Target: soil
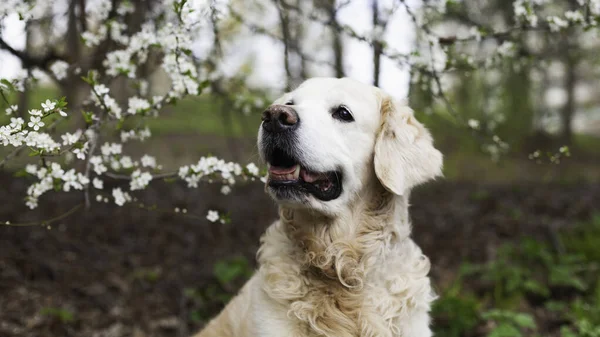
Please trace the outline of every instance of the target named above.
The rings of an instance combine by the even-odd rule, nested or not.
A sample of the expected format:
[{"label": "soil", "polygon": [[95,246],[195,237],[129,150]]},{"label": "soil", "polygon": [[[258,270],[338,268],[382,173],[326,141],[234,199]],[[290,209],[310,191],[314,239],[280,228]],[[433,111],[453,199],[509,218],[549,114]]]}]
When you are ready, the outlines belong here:
[{"label": "soil", "polygon": [[[101,337],[136,336],[188,336],[203,326],[207,319],[219,311],[225,298],[220,295],[234,293],[244,280],[223,284],[213,273],[214,264],[230,257],[245,256],[253,267],[260,235],[276,216],[274,203],[266,196],[260,183],[237,186],[230,196],[222,196],[217,185],[206,185],[195,190],[178,184],[157,182],[137,197],[147,206],[157,205],[157,210],[144,210],[133,205],[120,207],[95,201],[90,210],[82,210],[48,228],[42,226],[26,227],[0,226],[0,336],[86,336]],[[462,183],[437,183],[417,188],[413,193],[411,211],[415,239],[431,259],[433,283],[439,288],[449,282],[463,261],[485,261],[493,257],[498,245],[527,235],[552,242],[554,231],[588,219],[599,208],[600,184],[557,185],[482,186]],[[0,221],[9,221],[14,224],[51,218],[67,211],[82,201],[82,195],[59,193],[42,199],[38,209],[30,212],[20,200],[25,194],[27,181],[0,173]],[[211,223],[204,218],[210,208],[230,212],[231,223]],[[190,297],[190,289],[216,293]],[[186,214],[172,212],[176,207],[187,210]]]}]

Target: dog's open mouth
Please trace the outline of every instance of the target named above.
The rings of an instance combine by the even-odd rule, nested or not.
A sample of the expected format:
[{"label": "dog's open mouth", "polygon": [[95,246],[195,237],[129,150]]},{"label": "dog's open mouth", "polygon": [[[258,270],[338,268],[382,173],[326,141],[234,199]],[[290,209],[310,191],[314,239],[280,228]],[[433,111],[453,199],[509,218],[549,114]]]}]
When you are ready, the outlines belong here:
[{"label": "dog's open mouth", "polygon": [[341,195],[342,187],[341,173],[336,171],[320,172],[314,172],[304,166],[291,156],[284,151],[276,148],[270,154],[267,159],[268,165],[268,186],[276,190],[282,197],[291,196],[290,194],[300,192],[309,193],[321,200],[326,201],[333,200]]}]

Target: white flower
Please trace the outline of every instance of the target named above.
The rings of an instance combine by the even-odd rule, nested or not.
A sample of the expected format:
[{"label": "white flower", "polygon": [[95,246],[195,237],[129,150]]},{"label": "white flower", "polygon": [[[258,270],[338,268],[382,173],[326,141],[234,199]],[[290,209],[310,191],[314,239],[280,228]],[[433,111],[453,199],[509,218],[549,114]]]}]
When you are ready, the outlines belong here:
[{"label": "white flower", "polygon": [[547,19],[550,29],[550,31],[555,32],[557,32],[564,28],[568,27],[569,26],[569,22],[559,17],[555,16],[549,16]]},{"label": "white flower", "polygon": [[31,197],[27,197],[26,200],[26,207],[27,205],[30,209],[34,209],[37,208],[38,204],[38,199],[36,198]]},{"label": "white flower", "polygon": [[149,128],[147,127],[144,129],[139,131],[138,133],[138,137],[140,141],[142,141],[150,137],[151,136],[151,132]]},{"label": "white flower", "polygon": [[118,8],[117,9],[117,13],[122,16],[123,16],[129,13],[133,13],[135,9],[132,3],[128,1],[125,1],[120,3]]},{"label": "white flower", "polygon": [[498,48],[497,51],[499,55],[506,57],[510,57],[514,55],[515,50],[515,46],[513,42],[508,41],[504,41]]},{"label": "white flower", "polygon": [[96,84],[98,85],[94,85],[94,91],[100,96],[101,96],[105,95],[109,93],[109,88],[107,87],[103,84]]},{"label": "white flower", "polygon": [[27,164],[25,168],[26,173],[33,175],[35,175],[37,171],[37,166],[33,164]]},{"label": "white flower", "polygon": [[259,174],[259,168],[253,163],[249,163],[246,167],[246,168],[250,174],[254,176],[258,176]]},{"label": "white flower", "polygon": [[121,164],[120,164],[119,160],[113,158],[110,162],[110,167],[114,170],[116,171],[120,169],[121,168]]},{"label": "white flower", "polygon": [[50,135],[46,133],[39,133],[35,131],[29,131],[26,135],[22,141],[28,146],[43,150],[47,152],[51,152],[60,149],[60,144],[54,141]]},{"label": "white flower", "polygon": [[48,112],[52,110],[56,107],[56,103],[49,100],[46,100],[45,102],[41,104],[42,108],[43,108],[44,112]]},{"label": "white flower", "polygon": [[218,212],[213,210],[209,210],[207,215],[206,218],[211,222],[217,222],[220,218],[219,214]]},{"label": "white flower", "polygon": [[88,177],[81,173],[78,173],[77,176],[80,184],[84,186],[89,184],[89,182],[90,182]]},{"label": "white flower", "polygon": [[133,172],[131,176],[130,189],[131,190],[140,190],[145,188],[149,184],[152,179],[152,175],[151,174],[147,172],[143,172],[143,173],[138,169]]},{"label": "white flower", "polygon": [[133,167],[133,162],[130,156],[124,156],[120,159],[120,163],[123,168],[127,169]]},{"label": "white flower", "polygon": [[126,202],[131,200],[131,198],[127,192],[123,192],[120,188],[114,188],[112,191],[113,198],[115,199],[115,203],[119,206],[123,206]]},{"label": "white flower", "polygon": [[231,187],[227,185],[223,185],[221,189],[221,193],[224,195],[228,195],[231,191]]},{"label": "white flower", "polygon": [[135,78],[136,67],[135,63],[130,60],[132,56],[130,51],[126,50],[115,50],[107,54],[103,64],[107,68],[106,73],[112,76],[117,76],[120,74],[124,74],[131,78]]},{"label": "white flower", "polygon": [[12,118],[11,116],[11,122],[9,126],[14,129],[20,129],[25,122],[22,118],[18,117],[16,118]]},{"label": "white flower", "polygon": [[183,179],[184,178],[188,175],[190,168],[190,167],[186,165],[179,168],[178,173],[179,177]]},{"label": "white flower", "polygon": [[60,164],[56,163],[52,163],[51,166],[51,176],[58,179],[62,178],[64,174],[64,170],[61,168]]},{"label": "white flower", "polygon": [[63,188],[63,189],[66,193],[70,191],[71,187],[75,189],[79,190],[83,189],[83,185],[88,183],[86,182],[84,178],[81,177],[85,177],[79,174],[79,175],[76,174],[74,169],[72,169],[68,171],[60,178],[64,181]]},{"label": "white flower", "polygon": [[116,155],[121,154],[122,150],[122,146],[121,144],[113,143],[104,143],[101,147],[101,153],[105,156]]},{"label": "white flower", "polygon": [[107,32],[106,26],[101,26],[97,33],[93,33],[88,31],[82,33],[81,36],[84,42],[87,47],[92,47],[97,45],[101,43],[100,42],[106,38]]},{"label": "white flower", "polygon": [[38,130],[46,124],[40,119],[42,118],[34,116],[33,116],[30,119],[30,123],[29,121],[28,126],[32,128],[36,131]]},{"label": "white flower", "polygon": [[103,189],[103,181],[96,177],[97,178],[94,178],[92,182],[94,187],[94,188],[99,189]]},{"label": "white flower", "polygon": [[109,14],[112,9],[112,1],[108,0],[97,0],[95,1],[90,1],[86,3],[85,11],[87,15],[94,19],[94,21],[99,20],[97,21],[102,21],[108,18]]},{"label": "white flower", "polygon": [[132,98],[129,98],[127,113],[134,115],[133,114],[141,113],[145,112],[150,109],[151,105],[150,104],[147,100],[137,97],[130,97]]},{"label": "white flower", "polygon": [[582,22],[584,21],[584,17],[581,11],[568,11],[566,12],[565,13],[565,18],[570,21],[575,23]]},{"label": "white flower", "polygon": [[93,168],[94,172],[98,175],[100,175],[107,171],[107,167],[103,164],[101,157],[97,156],[94,156],[90,158],[90,162],[93,166]]},{"label": "white flower", "polygon": [[122,110],[121,108],[116,101],[116,100],[108,95],[105,95],[102,97],[104,105],[108,110],[108,112],[113,114],[117,119],[120,119]]},{"label": "white flower", "polygon": [[5,110],[6,114],[7,115],[11,115],[12,113],[17,111],[18,110],[18,106],[17,105],[13,105],[9,107]]},{"label": "white flower", "polygon": [[82,134],[82,132],[81,130],[77,130],[74,134],[66,133],[63,135],[61,135],[62,141],[63,139],[63,145],[67,146],[70,145],[74,144],[78,141]]},{"label": "white flower", "polygon": [[48,172],[49,171],[45,168],[40,168],[37,172],[36,174],[38,178],[38,179],[42,180],[41,179],[45,178]]},{"label": "white flower", "polygon": [[470,128],[478,130],[480,126],[480,122],[477,120],[473,119],[469,119],[467,123]]},{"label": "white flower", "polygon": [[198,183],[202,177],[203,176],[201,176],[197,174],[193,174],[185,178],[185,180],[188,184],[188,188],[196,188],[198,187]]},{"label": "white flower", "polygon": [[67,113],[61,109],[59,109],[58,112],[60,115],[60,116],[65,117],[67,117]]},{"label": "white flower", "polygon": [[70,65],[66,62],[60,60],[55,62],[50,66],[51,73],[52,72],[58,80],[61,80],[67,77],[67,71]]},{"label": "white flower", "polygon": [[144,155],[141,159],[141,161],[142,167],[146,167],[155,168],[156,166],[156,159],[153,157],[148,155]]},{"label": "white flower", "polygon": [[76,156],[78,159],[85,160],[87,151],[89,146],[89,142],[85,142],[81,148],[76,148],[71,151],[76,155]]},{"label": "white flower", "polygon": [[37,109],[31,109],[29,112],[30,115],[35,116],[41,116],[39,117],[43,116],[43,114],[41,110]]}]

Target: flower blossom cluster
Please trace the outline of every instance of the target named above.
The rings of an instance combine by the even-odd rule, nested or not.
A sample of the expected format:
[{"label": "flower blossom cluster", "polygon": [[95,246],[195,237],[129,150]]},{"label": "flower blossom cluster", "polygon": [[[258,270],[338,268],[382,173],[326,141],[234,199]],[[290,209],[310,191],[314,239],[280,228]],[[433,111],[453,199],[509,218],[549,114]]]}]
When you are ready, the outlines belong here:
[{"label": "flower blossom cluster", "polygon": [[[66,102],[54,100],[45,101],[39,108],[30,110],[28,118],[13,117],[19,106],[11,105],[5,110],[11,122],[0,126],[0,142],[3,146],[26,147],[36,151],[35,155],[44,159],[38,164],[27,165],[25,172],[36,180],[27,191],[26,202],[31,209],[37,207],[39,199],[43,194],[52,190],[72,191],[92,189],[97,201],[108,202],[111,198],[116,205],[122,206],[135,199],[132,193],[144,189],[154,180],[156,175],[168,176],[154,157],[146,154],[137,160],[124,153],[123,143],[135,140],[143,141],[151,136],[150,129],[144,126],[120,130],[120,144],[113,141],[100,143],[100,129],[110,121],[123,121],[129,118],[142,118],[156,115],[159,109],[172,100],[200,92],[199,74],[189,47],[192,43],[190,31],[200,26],[210,13],[207,1],[182,1],[183,5],[177,14],[181,21],[178,25],[169,20],[160,27],[152,19],[142,25],[142,29],[130,36],[126,36],[127,27],[120,19],[108,20],[114,2],[107,0],[99,0],[86,3],[86,11],[90,21],[101,24],[88,26],[94,30],[83,32],[82,37],[88,47],[96,46],[107,38],[121,45],[106,54],[103,64],[106,68],[104,74],[107,81],[112,77],[123,76],[137,80],[137,67],[146,61],[151,49],[156,48],[163,54],[161,66],[171,78],[171,88],[165,96],[147,97],[147,82],[139,80],[140,86],[139,95],[130,97],[124,107],[118,103],[108,84],[99,82],[95,72],[91,71],[85,81],[90,85],[90,102],[95,108],[83,112],[86,119],[86,127],[65,132],[54,137],[46,131],[58,120],[67,116],[65,110]],[[184,166],[175,173],[191,187],[196,187],[203,177],[208,181],[220,180],[224,184],[220,191],[224,194],[230,193],[232,185],[239,179],[260,179],[258,166],[251,164],[244,166],[212,157],[202,157],[196,164]],[[60,59],[50,64],[49,71],[58,82],[67,79],[70,71],[77,75],[80,70]],[[108,193],[104,192],[106,179],[116,175],[129,180],[129,188],[117,187]],[[24,72],[12,81],[9,88],[4,82],[0,90],[22,91],[30,77]],[[60,164],[63,155],[66,164],[71,157],[85,162],[84,171],[68,169]],[[123,2],[117,10],[118,15],[124,16],[134,10],[130,2]],[[263,106],[263,101],[259,99],[251,102],[255,106]],[[50,156],[58,161],[50,162],[46,156]],[[1,8],[6,11],[21,7]]]},{"label": "flower blossom cluster", "polygon": [[[4,146],[21,147],[26,146],[39,152],[50,153],[54,153],[62,147],[50,134],[40,131],[46,124],[45,119],[56,116],[65,117],[68,115],[62,110],[63,104],[62,102],[48,100],[41,104],[42,109],[31,109],[28,113],[28,121],[20,117],[10,117],[10,123],[5,125],[0,125],[0,143]],[[17,106],[13,105],[6,109],[5,113],[9,116],[13,115],[13,112],[18,110]]]},{"label": "flower blossom cluster", "polygon": [[[178,175],[181,179],[187,182],[188,187],[193,188],[198,187],[198,183],[204,178],[211,182],[215,179],[220,179],[225,185],[234,185],[237,177],[241,177],[253,179],[260,178],[258,167],[253,163],[249,164],[244,168],[239,164],[222,160],[215,157],[202,157],[195,165],[187,165],[179,168]],[[224,194],[228,194],[230,190],[226,189],[221,191]]]},{"label": "flower blossom cluster", "polygon": [[26,205],[32,209],[37,208],[39,197],[45,193],[56,188],[67,192],[74,190],[82,190],[90,182],[89,178],[80,172],[76,172],[75,169],[71,169],[67,170],[63,169],[59,163],[54,162],[50,163],[46,163],[46,166],[39,166],[32,164],[28,164],[25,169],[25,172],[39,180],[33,184],[27,189]]}]

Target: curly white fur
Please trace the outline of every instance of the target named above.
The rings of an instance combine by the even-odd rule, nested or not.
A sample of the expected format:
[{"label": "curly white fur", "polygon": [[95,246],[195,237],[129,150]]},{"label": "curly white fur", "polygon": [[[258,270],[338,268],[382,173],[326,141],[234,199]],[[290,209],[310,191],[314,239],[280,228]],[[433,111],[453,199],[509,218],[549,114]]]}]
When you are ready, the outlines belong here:
[{"label": "curly white fur", "polygon": [[[258,252],[259,269],[238,295],[227,306],[197,337],[226,336],[295,336],[373,337],[378,336],[431,337],[428,312],[434,297],[427,274],[430,268],[429,261],[409,236],[411,231],[408,216],[408,200],[410,188],[441,173],[442,156],[434,147],[428,131],[416,120],[408,107],[400,105],[378,89],[347,79],[312,79],[279,100],[287,100],[291,94],[298,101],[307,101],[306,105],[298,107],[298,112],[304,123],[304,133],[300,137],[304,149],[309,152],[316,142],[320,142],[319,150],[303,159],[318,161],[326,169],[341,167],[344,174],[344,192],[337,200],[326,202],[310,199],[297,206],[280,202],[280,219],[267,229]],[[353,130],[341,129],[317,111],[324,109],[323,101],[332,102],[342,101],[353,108],[357,124]],[[357,137],[361,142],[352,143]]]}]

